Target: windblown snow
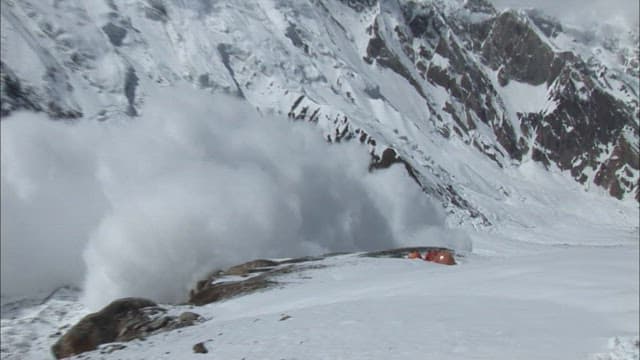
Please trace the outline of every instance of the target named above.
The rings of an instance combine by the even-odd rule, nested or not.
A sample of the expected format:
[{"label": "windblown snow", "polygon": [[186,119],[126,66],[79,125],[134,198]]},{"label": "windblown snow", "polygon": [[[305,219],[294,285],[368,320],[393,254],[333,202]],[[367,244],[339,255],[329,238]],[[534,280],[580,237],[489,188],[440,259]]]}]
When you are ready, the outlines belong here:
[{"label": "windblown snow", "polygon": [[[328,145],[312,127],[258,114],[245,103],[227,96],[213,97],[201,91],[186,87],[160,90],[149,98],[144,116],[131,121],[69,124],[23,113],[2,122],[2,237],[2,293],[11,296],[69,284],[84,285],[87,300],[95,309],[122,296],[143,296],[166,302],[183,301],[196,280],[212,270],[260,257],[299,256],[341,251],[373,250],[417,242],[433,233],[443,233],[444,215],[400,169],[368,175],[367,170],[368,156],[365,149],[355,144]],[[446,242],[458,242],[462,250],[471,248],[465,234]]]}]

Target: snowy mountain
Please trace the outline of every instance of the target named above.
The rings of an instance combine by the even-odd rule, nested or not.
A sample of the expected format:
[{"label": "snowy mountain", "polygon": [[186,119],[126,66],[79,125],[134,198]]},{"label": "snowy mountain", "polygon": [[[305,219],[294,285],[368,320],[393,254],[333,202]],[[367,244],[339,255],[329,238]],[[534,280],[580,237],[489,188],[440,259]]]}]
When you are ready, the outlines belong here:
[{"label": "snowy mountain", "polygon": [[[556,248],[551,250],[533,246],[516,256],[499,259],[491,256],[475,255],[459,259],[460,265],[450,267],[418,260],[364,257],[359,254],[346,254],[303,262],[298,270],[284,273],[275,278],[277,284],[268,289],[203,306],[181,305],[160,305],[160,315],[175,319],[185,312],[198,314],[201,318],[192,325],[129,341],[119,340],[72,358],[77,359],[196,359],[204,358],[247,359],[407,359],[426,357],[444,359],[488,358],[493,359],[551,359],[628,360],[637,359],[639,351],[637,330],[638,258],[629,248]],[[2,359],[45,359],[55,341],[87,313],[87,309],[78,304],[76,290],[64,288],[50,298],[20,311],[9,307],[3,311]],[[201,343],[207,353],[196,353],[193,346]],[[151,321],[150,326],[163,326],[163,322]]]},{"label": "snowy mountain", "polygon": [[[387,147],[394,149],[383,162],[402,161],[423,190],[489,225],[491,215],[464,184],[464,177],[448,165],[449,154],[463,144],[485,156],[497,168],[511,168],[530,160],[565,171],[587,189],[596,185],[618,198],[640,198],[638,159],[638,32],[616,33],[565,28],[560,23],[537,12],[508,10],[499,13],[486,1],[311,1],[181,2],[155,1],[99,1],[91,3],[68,1],[6,1],[2,3],[2,109],[3,117],[20,108],[46,112],[56,118],[106,119],[139,114],[149,88],[184,81],[212,92],[223,91],[246,99],[263,113],[275,113],[314,123],[323,129],[329,142],[353,139],[368,144],[379,158]],[[500,171],[492,169],[491,181],[500,189]],[[493,196],[508,197],[503,191]]]},{"label": "snowy mountain", "polygon": [[[251,0],[236,1],[120,0],[2,0],[0,77],[2,168],[2,359],[41,359],[51,356],[51,346],[79,319],[120,297],[141,296],[159,303],[168,325],[187,309],[203,316],[197,324],[121,344],[112,344],[79,356],[86,359],[201,358],[191,347],[201,341],[216,358],[356,358],[627,359],[638,358],[638,269],[640,178],[640,59],[638,30],[605,26],[583,29],[567,25],[536,10],[498,10],[485,0]],[[184,305],[193,289],[213,272],[254,259],[280,259],[341,252],[313,260],[308,267],[277,275],[269,288],[202,306]],[[447,247],[456,253],[459,264],[451,267],[400,258],[364,258],[360,252],[412,246]]]}]

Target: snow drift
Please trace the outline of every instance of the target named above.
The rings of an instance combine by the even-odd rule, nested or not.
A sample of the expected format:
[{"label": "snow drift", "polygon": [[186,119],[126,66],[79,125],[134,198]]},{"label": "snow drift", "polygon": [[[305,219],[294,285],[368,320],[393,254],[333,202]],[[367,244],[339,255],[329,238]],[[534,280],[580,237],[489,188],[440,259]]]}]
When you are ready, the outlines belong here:
[{"label": "snow drift", "polygon": [[444,215],[415,185],[400,166],[369,174],[367,148],[356,144],[328,145],[311,126],[294,124],[275,116],[262,116],[240,100],[221,95],[214,96],[185,86],[179,88],[152,90],[140,118],[104,122],[55,122],[35,114],[17,114],[2,123],[2,295],[26,294],[64,284],[84,284],[86,300],[94,308],[120,296],[144,296],[160,301],[180,301],[197,278],[216,268],[259,257],[296,256],[328,252],[377,249],[410,244],[448,245],[469,250],[470,242],[464,237],[442,239]]}]

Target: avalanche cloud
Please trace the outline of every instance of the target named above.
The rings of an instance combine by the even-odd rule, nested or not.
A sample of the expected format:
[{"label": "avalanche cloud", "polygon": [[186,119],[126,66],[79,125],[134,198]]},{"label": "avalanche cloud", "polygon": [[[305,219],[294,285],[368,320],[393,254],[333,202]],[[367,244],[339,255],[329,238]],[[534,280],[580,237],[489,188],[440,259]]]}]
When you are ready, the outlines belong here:
[{"label": "avalanche cloud", "polygon": [[418,188],[400,167],[369,174],[367,149],[358,144],[327,144],[311,126],[287,122],[282,116],[260,114],[243,101],[223,95],[213,95],[183,85],[169,89],[151,89],[140,117],[98,122],[83,120],[71,123],[50,120],[40,115],[20,113],[2,121],[2,296],[28,295],[66,284],[84,285],[86,303],[94,309],[120,296],[144,296],[163,302],[182,301],[195,280],[210,270],[253,258],[296,256],[328,252],[376,249],[415,243],[453,246],[460,250],[470,250],[470,241],[462,235],[444,234],[444,214]]}]

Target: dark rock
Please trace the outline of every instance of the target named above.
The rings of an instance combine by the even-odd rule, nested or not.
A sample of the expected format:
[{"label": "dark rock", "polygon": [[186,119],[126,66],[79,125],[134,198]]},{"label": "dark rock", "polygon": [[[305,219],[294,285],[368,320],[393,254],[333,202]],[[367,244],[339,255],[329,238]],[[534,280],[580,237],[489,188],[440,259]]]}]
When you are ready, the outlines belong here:
[{"label": "dark rock", "polygon": [[121,46],[124,39],[127,33],[127,30],[110,22],[102,27],[103,32],[106,34],[112,44],[117,47]]},{"label": "dark rock", "polygon": [[124,92],[129,104],[127,112],[128,116],[136,116],[137,112],[135,108],[135,94],[138,83],[139,80],[133,67],[129,67],[126,74],[124,84]]},{"label": "dark rock", "polygon": [[[403,10],[403,16],[413,36],[417,38],[436,39],[441,38],[443,33],[446,32],[447,26],[441,20],[438,15],[438,12],[435,8],[422,6],[414,3],[408,3],[406,7]],[[433,46],[435,42],[429,42],[429,44]]]},{"label": "dark rock", "polygon": [[203,354],[208,353],[208,351],[204,344],[204,342],[199,342],[193,346],[193,352],[195,353],[199,353]]},{"label": "dark rock", "polygon": [[233,81],[236,86],[236,95],[240,98],[246,98],[242,91],[241,87],[236,78],[234,70],[233,70],[231,58],[233,46],[231,44],[221,43],[216,46],[224,66],[229,73]]},{"label": "dark rock", "polygon": [[[188,303],[199,306],[231,298],[271,287],[278,283],[273,279],[281,274],[285,274],[306,269],[322,267],[318,265],[308,264],[325,258],[323,257],[303,257],[277,261],[260,259],[252,261],[232,267],[225,271],[217,271],[213,273],[205,279],[197,282],[196,289],[190,290],[190,297]],[[230,275],[247,275],[252,272],[252,276],[242,280],[220,281],[216,282],[216,280],[225,280],[224,277]]]},{"label": "dark rock", "polygon": [[479,13],[483,13],[491,15],[495,15],[496,11],[492,4],[486,0],[467,0],[463,6],[465,8],[472,12]]},{"label": "dark rock", "polygon": [[[98,312],[87,315],[65,333],[52,347],[53,354],[58,359],[97,349],[100,345],[115,342],[124,342],[143,338],[156,333],[192,325],[201,318],[197,313],[183,313],[180,317],[164,316],[165,311],[157,306],[153,301],[139,298],[124,298],[113,302]],[[104,349],[114,349],[121,348],[125,345],[115,345]]]},{"label": "dark rock", "polygon": [[304,48],[306,44],[303,41],[295,24],[291,23],[290,22],[285,32],[285,36],[290,39],[290,40],[294,46],[300,48]]},{"label": "dark rock", "polygon": [[279,263],[275,261],[263,259],[259,259],[231,267],[224,272],[225,275],[244,275],[249,273],[257,269],[270,268],[278,265]]},{"label": "dark rock", "polygon": [[174,319],[171,317],[161,317],[152,321],[146,325],[146,329],[152,331],[154,331],[161,328],[166,327],[168,323],[172,321]]},{"label": "dark rock", "polygon": [[[490,125],[495,132],[497,141],[512,158],[520,160],[524,152],[509,121],[505,121],[505,111],[490,80],[468,55],[468,49],[461,46],[458,40],[452,37],[446,29],[458,26],[457,33],[461,38],[466,38],[471,42],[483,42],[493,23],[492,17],[495,11],[489,4],[482,1],[472,1],[464,3],[471,11],[484,13],[489,19],[481,24],[470,24],[454,18],[448,20],[441,17],[437,8],[428,4],[408,6],[402,11],[414,37],[413,47],[421,47],[416,60],[416,68],[423,78],[432,84],[446,89],[450,96],[442,110],[450,114],[456,126],[438,126],[442,135],[447,137],[452,130],[467,142],[471,144],[469,132],[478,128],[478,121]],[[502,167],[503,159],[502,151],[494,151],[495,147],[490,146],[491,150],[487,151],[484,146],[478,146],[482,153]],[[431,62],[431,53],[435,53],[448,60],[448,64],[445,68]],[[509,77],[505,71],[500,71],[500,78],[504,85]],[[432,51],[427,46],[433,46]],[[429,62],[428,66],[422,65]]]},{"label": "dark rock", "polygon": [[188,303],[199,306],[226,299],[258,290],[266,288],[275,284],[275,282],[269,280],[268,276],[264,274],[240,281],[233,281],[217,283],[213,284],[209,281],[204,287],[199,290],[191,292],[191,295]]},{"label": "dark rock", "polygon": [[538,148],[533,148],[532,152],[531,157],[534,161],[540,162],[547,168],[549,167],[550,163],[549,159],[545,153]]},{"label": "dark rock", "polygon": [[388,148],[383,151],[381,158],[378,162],[375,163],[374,167],[377,168],[386,168],[390,167],[393,163],[395,163],[399,161],[395,150],[391,148]]},{"label": "dark rock", "polygon": [[137,319],[143,316],[143,313],[139,310],[146,307],[153,307],[157,304],[147,299],[136,298],[124,298],[113,302],[97,313],[90,314],[81,319],[78,323],[69,330],[53,345],[52,350],[55,357],[59,359],[95,349],[102,344],[116,341],[122,330],[124,325],[133,319]]},{"label": "dark rock", "polygon": [[[622,171],[625,167],[637,168],[638,158],[636,147],[630,146],[623,135],[624,130],[632,137],[638,137],[638,128],[634,118],[633,110],[597,86],[590,76],[583,63],[576,59],[574,63],[566,63],[554,82],[549,94],[556,104],[555,110],[547,114],[529,114],[521,118],[523,133],[533,136],[537,147],[531,155],[534,160],[541,161],[547,166],[552,162],[556,163],[560,169],[569,170],[577,181],[584,183],[588,177],[586,173],[588,168],[596,170],[594,183],[609,190],[612,196],[620,198],[626,193],[633,193],[638,187],[631,178]],[[602,149],[610,146],[614,148],[613,153],[602,161],[604,154]],[[574,84],[581,84],[580,89]]]},{"label": "dark rock", "polygon": [[630,176],[631,172],[625,172],[621,171],[627,166],[632,168],[638,170],[640,158],[637,150],[621,135],[613,150],[610,157],[601,164],[596,173],[594,179],[594,183],[609,190],[610,195],[619,199],[622,199],[625,193],[636,194],[636,200],[639,192],[638,190],[640,185],[634,182],[633,178]]},{"label": "dark rock", "polygon": [[488,64],[495,70],[504,66],[505,77],[534,85],[544,84],[550,77],[550,69],[555,56],[552,50],[536,33],[530,26],[525,16],[514,11],[503,12],[495,21],[490,35],[485,41],[481,52]]},{"label": "dark rock", "polygon": [[364,59],[367,63],[372,64],[374,61],[381,66],[388,68],[404,78],[412,85],[421,96],[426,99],[426,96],[417,80],[411,75],[411,73],[396,54],[388,48],[378,29],[378,20],[377,17],[372,27],[373,35],[367,46],[367,55]]},{"label": "dark rock", "polygon": [[201,89],[202,88],[208,88],[212,87],[212,85],[210,81],[209,74],[200,74],[198,78],[198,83]]},{"label": "dark rock", "polygon": [[83,113],[77,110],[65,108],[55,101],[51,101],[46,104],[46,111],[52,118],[57,119],[76,119],[82,117]]},{"label": "dark rock", "polygon": [[499,85],[503,87],[509,84],[509,76],[505,68],[503,67],[501,67],[498,72],[497,77]]},{"label": "dark rock", "polygon": [[374,6],[378,3],[378,0],[338,0],[341,2],[357,12],[361,12]]},{"label": "dark rock", "polygon": [[375,87],[369,86],[365,87],[364,91],[370,98],[375,100],[380,99],[384,99],[384,97],[381,93],[380,91],[380,87],[376,85]]},{"label": "dark rock", "polygon": [[42,111],[42,107],[40,106],[38,97],[34,90],[29,87],[23,85],[19,78],[16,75],[4,62],[0,61],[0,116],[4,117],[9,115],[13,111],[21,109],[35,111]]},{"label": "dark rock", "polygon": [[508,119],[503,119],[502,123],[494,127],[494,131],[496,135],[498,141],[508,153],[510,157],[519,161],[521,160],[524,152],[523,149],[527,145],[516,142],[516,136],[515,132]]},{"label": "dark rock", "polygon": [[166,7],[162,1],[163,0],[147,0],[149,6],[145,10],[145,15],[148,19],[156,21],[166,22],[168,19],[168,13]]}]

